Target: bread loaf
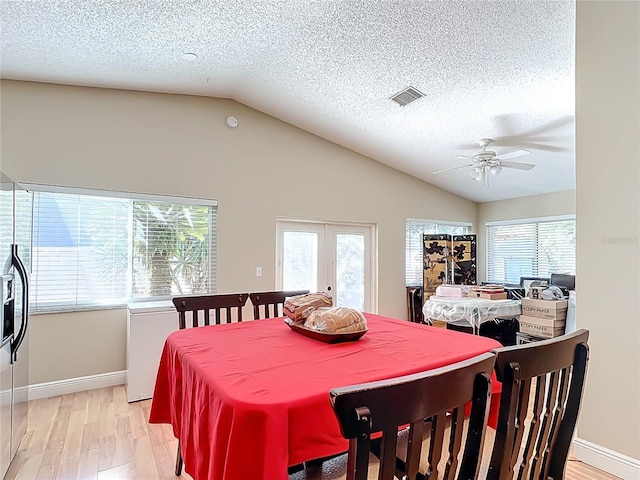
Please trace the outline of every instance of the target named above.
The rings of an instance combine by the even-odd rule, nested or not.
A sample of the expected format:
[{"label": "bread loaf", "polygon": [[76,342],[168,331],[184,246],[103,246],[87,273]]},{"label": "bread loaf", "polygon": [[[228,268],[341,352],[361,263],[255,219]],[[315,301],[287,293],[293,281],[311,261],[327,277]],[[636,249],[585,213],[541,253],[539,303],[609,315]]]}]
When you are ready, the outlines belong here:
[{"label": "bread loaf", "polygon": [[304,325],[308,328],[327,333],[343,333],[363,331],[367,329],[367,324],[366,319],[361,311],[346,307],[335,307],[331,308],[322,308],[314,310],[309,315]]},{"label": "bread loaf", "polygon": [[321,292],[316,293],[311,293],[292,297],[286,300],[284,306],[284,314],[297,323],[303,323],[315,309],[325,307],[331,307],[333,304],[331,295]]}]

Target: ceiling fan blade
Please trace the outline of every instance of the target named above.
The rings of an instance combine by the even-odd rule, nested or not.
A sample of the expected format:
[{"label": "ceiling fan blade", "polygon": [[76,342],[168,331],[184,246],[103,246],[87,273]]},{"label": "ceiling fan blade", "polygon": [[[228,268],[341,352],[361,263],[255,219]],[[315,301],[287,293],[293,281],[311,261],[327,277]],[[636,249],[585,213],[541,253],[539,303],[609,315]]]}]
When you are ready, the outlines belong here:
[{"label": "ceiling fan blade", "polygon": [[500,160],[500,166],[508,168],[513,168],[523,170],[530,170],[536,166],[533,164],[523,163],[504,161]]},{"label": "ceiling fan blade", "polygon": [[456,155],[452,158],[459,159],[467,159],[474,160],[474,157],[462,155]]},{"label": "ceiling fan blade", "polygon": [[569,148],[557,146],[553,146],[548,144],[537,143],[531,142],[521,142],[514,145],[528,149],[539,150],[543,151],[556,152],[566,152],[570,150]]},{"label": "ceiling fan blade", "polygon": [[498,155],[495,156],[494,159],[501,160],[505,160],[519,157],[527,155],[531,153],[530,151],[526,150],[517,150],[519,151],[515,151],[502,154]]},{"label": "ceiling fan blade", "polygon": [[495,117],[499,131],[503,132],[503,137],[517,137],[522,140],[532,139],[548,132],[552,132],[564,126],[574,122],[574,116],[568,115],[557,118],[547,123],[530,129],[525,131],[515,132],[515,131],[519,114],[502,114]]},{"label": "ceiling fan blade", "polygon": [[474,164],[464,164],[466,165],[461,165],[445,169],[433,172],[433,174],[437,174],[449,171],[458,169],[472,166]]}]

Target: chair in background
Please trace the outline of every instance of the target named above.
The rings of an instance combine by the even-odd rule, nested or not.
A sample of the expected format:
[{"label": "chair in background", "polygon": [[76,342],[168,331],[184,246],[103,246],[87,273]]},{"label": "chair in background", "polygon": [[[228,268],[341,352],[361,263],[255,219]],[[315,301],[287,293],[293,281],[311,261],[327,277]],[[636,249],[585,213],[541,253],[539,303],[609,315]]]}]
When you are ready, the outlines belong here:
[{"label": "chair in background", "polygon": [[[238,293],[234,294],[220,294],[197,296],[172,297],[172,301],[178,313],[179,321],[179,328],[183,329],[187,328],[187,313],[191,313],[191,327],[208,326],[212,324],[216,324],[231,323],[234,319],[238,322],[242,322],[242,307],[245,305],[248,298],[248,293]],[[175,471],[175,476],[180,476],[182,472],[183,463],[179,441],[178,446]],[[202,313],[202,326],[200,323],[200,313]]]},{"label": "chair in background", "polygon": [[415,323],[424,323],[424,318],[422,310],[423,302],[423,290],[422,286],[406,286],[407,300],[408,320]]},{"label": "chair in background", "polygon": [[[491,390],[491,376],[495,358],[494,354],[488,353],[450,366],[397,378],[330,390],[331,402],[345,438],[349,439],[349,450],[347,456],[347,480],[363,480],[367,478],[371,447],[375,443],[378,451],[380,480],[392,480],[396,474],[399,478],[406,474],[410,480],[416,478],[421,460],[426,461],[432,478],[461,479],[477,479],[479,471]],[[409,425],[406,458],[396,459],[399,427]],[[472,402],[470,417],[465,422],[465,404]],[[439,476],[438,467],[441,462],[446,460],[443,477]],[[375,432],[382,432],[382,437],[373,441],[370,435]],[[423,439],[430,424],[429,446]],[[445,436],[445,428],[451,432]],[[459,458],[464,445],[464,453]],[[443,458],[443,448],[447,459]]]},{"label": "chair in background", "polygon": [[254,319],[272,318],[284,316],[284,312],[283,310],[286,299],[290,297],[309,293],[309,290],[298,290],[294,291],[275,291],[251,293],[249,297],[253,306]]},{"label": "chair in background", "polygon": [[233,314],[235,311],[235,321],[242,322],[242,308],[245,304],[248,297],[248,293],[238,293],[236,294],[227,294],[195,296],[174,297],[172,301],[179,315],[179,328],[182,329],[186,328],[187,311],[191,313],[192,327],[199,327],[199,323],[200,311],[203,315],[203,327],[212,324],[231,323],[234,319]]},{"label": "chair in background", "polygon": [[502,384],[499,415],[494,444],[486,480],[498,480],[516,478],[526,478],[559,480],[563,478],[568,454],[580,407],[588,361],[588,331],[583,329],[573,333],[547,340],[493,350],[496,356],[495,370],[497,378]]}]

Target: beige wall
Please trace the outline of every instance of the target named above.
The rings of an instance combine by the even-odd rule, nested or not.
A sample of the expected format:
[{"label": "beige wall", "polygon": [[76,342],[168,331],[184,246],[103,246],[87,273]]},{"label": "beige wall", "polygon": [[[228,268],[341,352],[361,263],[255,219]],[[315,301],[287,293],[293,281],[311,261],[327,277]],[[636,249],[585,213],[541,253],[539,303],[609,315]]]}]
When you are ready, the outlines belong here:
[{"label": "beige wall", "polygon": [[578,437],[640,460],[640,259],[639,250],[640,216],[640,2],[577,2],[576,115],[576,138],[577,292],[577,326],[590,329],[590,361],[585,395],[578,431]]},{"label": "beige wall", "polygon": [[[378,228],[378,312],[405,319],[404,254],[405,217],[440,219],[476,222],[476,204],[444,191],[234,101],[209,98],[63,86],[3,80],[1,85],[2,131],[2,169],[16,180],[70,186],[219,199],[218,292],[267,290],[275,287],[275,217],[288,217],[375,223]],[[88,330],[78,336],[73,326],[90,315],[82,313],[37,318],[31,331],[35,338],[47,336],[52,347],[31,349],[32,383],[125,369],[122,344],[111,345],[103,340],[122,338],[126,321],[122,311],[112,311],[104,321],[112,331]],[[57,355],[62,344],[70,358],[80,359],[74,369]],[[228,129],[223,120],[230,114],[240,119],[238,129]],[[263,277],[255,277],[255,266],[263,266]],[[40,331],[43,325],[60,327]],[[96,354],[85,356],[86,349]]]},{"label": "beige wall", "polygon": [[97,374],[121,371],[126,369],[126,309],[117,309],[46,315],[31,315],[29,327],[29,374],[30,384],[34,384],[80,377]]},{"label": "beige wall", "polygon": [[538,218],[554,216],[575,214],[575,189],[547,194],[483,203],[478,205],[477,242],[478,240],[477,250],[481,256],[478,261],[478,281],[486,281],[486,231],[485,222]]}]

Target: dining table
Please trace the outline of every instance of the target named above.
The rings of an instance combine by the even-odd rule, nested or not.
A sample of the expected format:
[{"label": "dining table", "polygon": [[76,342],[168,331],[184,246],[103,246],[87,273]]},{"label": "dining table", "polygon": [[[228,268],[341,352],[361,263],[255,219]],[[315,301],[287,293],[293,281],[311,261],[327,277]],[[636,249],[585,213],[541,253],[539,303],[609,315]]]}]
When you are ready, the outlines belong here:
[{"label": "dining table", "polygon": [[[150,423],[169,423],[179,443],[186,471],[196,480],[286,480],[288,467],[310,460],[338,454],[347,450],[348,442],[342,436],[329,399],[329,391],[333,388],[392,378],[449,365],[489,351],[502,345],[493,339],[429,326],[365,312],[368,330],[361,338],[349,342],[327,343],[302,335],[288,326],[283,317],[178,330],[170,334],[165,341],[158,369],[150,414]],[[492,401],[489,424],[497,421],[498,401]],[[492,400],[499,395],[499,383],[494,381]]]}]

